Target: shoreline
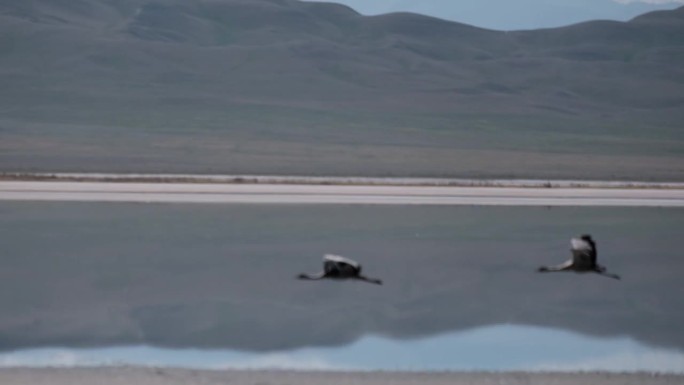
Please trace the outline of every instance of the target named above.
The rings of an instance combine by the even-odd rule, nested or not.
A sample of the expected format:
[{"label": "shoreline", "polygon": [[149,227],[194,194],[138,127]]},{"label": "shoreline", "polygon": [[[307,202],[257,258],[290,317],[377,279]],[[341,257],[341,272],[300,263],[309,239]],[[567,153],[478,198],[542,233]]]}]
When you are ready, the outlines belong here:
[{"label": "shoreline", "polygon": [[37,173],[15,172],[0,172],[0,181],[36,181],[134,183],[153,183],[222,184],[271,184],[294,185],[326,185],[349,186],[414,186],[437,187],[481,187],[504,188],[508,187],[523,188],[579,188],[612,189],[684,189],[684,182],[611,181],[593,180],[555,180],[533,179],[480,179],[446,178],[380,177],[287,176],[269,175],[169,174],[151,174],[129,173],[116,174],[108,173]]},{"label": "shoreline", "polygon": [[491,186],[417,185],[413,184],[395,185],[388,184],[280,183],[275,182],[211,183],[175,182],[157,183],[140,181],[126,181],[60,180],[53,179],[37,181],[0,181],[0,200],[15,201],[61,201],[177,203],[268,204],[333,204],[378,205],[407,205],[534,206],[609,206],[642,207],[684,207],[684,188],[623,188],[577,187]]},{"label": "shoreline", "polygon": [[640,372],[629,373],[597,372],[422,372],[400,372],[379,371],[375,372],[343,371],[315,371],[268,369],[231,369],[203,370],[161,367],[111,366],[103,367],[77,367],[71,368],[57,367],[41,368],[13,367],[0,369],[0,382],[7,385],[42,384],[85,384],[96,383],[105,385],[132,384],[148,385],[157,384],[211,384],[228,383],[240,385],[245,384],[327,384],[336,385],[361,383],[374,385],[397,384],[462,384],[485,385],[506,383],[510,385],[525,384],[566,384],[589,383],[597,385],[607,385],[618,384],[625,385],[638,384],[667,385],[684,383],[684,374],[667,374]]}]

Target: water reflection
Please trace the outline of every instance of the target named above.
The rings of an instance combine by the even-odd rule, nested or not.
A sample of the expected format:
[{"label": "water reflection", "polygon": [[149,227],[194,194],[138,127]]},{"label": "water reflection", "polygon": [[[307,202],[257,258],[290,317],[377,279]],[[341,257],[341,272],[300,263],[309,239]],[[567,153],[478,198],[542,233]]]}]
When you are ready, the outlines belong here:
[{"label": "water reflection", "polygon": [[[487,369],[485,359],[496,369],[601,362],[607,368],[614,359],[671,360],[679,366],[684,345],[683,260],[681,256],[684,209],[627,208],[404,207],[169,205],[4,202],[0,204],[0,231],[3,235],[0,262],[0,351],[58,346],[77,348],[141,345],[169,348],[163,356],[179,349],[217,349],[245,360],[275,357],[325,359],[316,363],[364,368],[354,357],[376,357],[392,350],[386,362],[374,358],[375,368],[400,369],[420,368]],[[623,276],[622,282],[589,275],[534,273],[535,267],[569,257],[569,237],[590,232],[597,239],[601,261]],[[304,282],[295,279],[296,274],[318,264],[323,253],[345,254],[362,262],[366,273],[383,278],[384,286],[350,282]],[[412,351],[419,351],[424,343],[431,360],[415,361]],[[582,341],[582,355],[571,356],[572,341]],[[537,325],[550,330],[508,325]]]},{"label": "water reflection", "polygon": [[265,353],[253,353],[225,350],[167,349],[142,346],[86,349],[32,349],[9,353],[0,354],[0,366],[80,366],[103,365],[142,365],[213,369],[237,368],[246,369],[360,370],[468,370],[583,371],[596,370],[621,372],[642,371],[684,373],[684,352],[653,348],[638,343],[629,338],[596,339],[561,330],[515,325],[497,325],[463,332],[450,333],[421,339],[397,340],[373,336],[366,336],[350,345],[334,348],[303,348],[292,351]]}]

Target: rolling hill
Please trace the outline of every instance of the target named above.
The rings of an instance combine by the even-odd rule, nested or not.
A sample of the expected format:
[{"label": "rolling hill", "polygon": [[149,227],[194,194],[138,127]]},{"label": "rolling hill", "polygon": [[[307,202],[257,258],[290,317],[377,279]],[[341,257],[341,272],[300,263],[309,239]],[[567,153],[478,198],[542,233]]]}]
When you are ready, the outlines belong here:
[{"label": "rolling hill", "polygon": [[684,132],[684,8],[648,13],[627,22],[594,21],[561,28],[503,33],[414,14],[401,13],[367,17],[341,5],[290,0],[60,0],[0,1],[0,163],[3,171],[85,171],[497,177],[582,178],[684,180]]}]

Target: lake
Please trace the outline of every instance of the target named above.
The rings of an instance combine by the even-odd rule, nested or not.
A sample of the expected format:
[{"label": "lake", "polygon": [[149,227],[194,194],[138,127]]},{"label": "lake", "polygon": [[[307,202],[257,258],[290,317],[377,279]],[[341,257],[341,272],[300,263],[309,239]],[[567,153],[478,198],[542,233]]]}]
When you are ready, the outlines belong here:
[{"label": "lake", "polygon": [[[684,209],[661,208],[402,206],[250,205],[21,202],[0,202],[0,366],[89,365],[121,363],[218,368],[270,367],[312,369],[401,370],[643,370],[684,373],[684,320],[683,247]],[[541,274],[535,271],[539,265],[560,263],[569,257],[570,237],[589,232],[598,242],[599,262],[624,278],[618,281],[592,274],[557,273]],[[383,279],[382,287],[358,282],[310,282],[294,279],[298,273],[319,271],[323,253],[341,254],[362,262],[365,275]]]}]

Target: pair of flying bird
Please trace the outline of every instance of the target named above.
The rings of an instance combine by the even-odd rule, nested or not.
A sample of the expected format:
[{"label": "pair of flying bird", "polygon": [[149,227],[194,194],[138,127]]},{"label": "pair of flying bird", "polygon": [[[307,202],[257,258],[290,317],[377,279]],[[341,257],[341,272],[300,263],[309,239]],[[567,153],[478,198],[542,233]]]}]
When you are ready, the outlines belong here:
[{"label": "pair of flying bird", "polygon": [[[585,273],[589,272],[594,273],[615,279],[621,279],[618,275],[607,272],[606,268],[597,263],[597,257],[596,244],[590,235],[582,235],[581,237],[571,239],[571,246],[572,258],[561,264],[556,266],[543,266],[538,269],[539,272],[547,272],[570,271],[581,273]],[[329,279],[353,279],[360,280],[375,284],[381,285],[382,281],[379,279],[369,278],[361,274],[361,265],[357,262],[347,258],[327,253],[324,257],[324,270],[317,274],[300,274],[297,278],[310,280]]]}]

